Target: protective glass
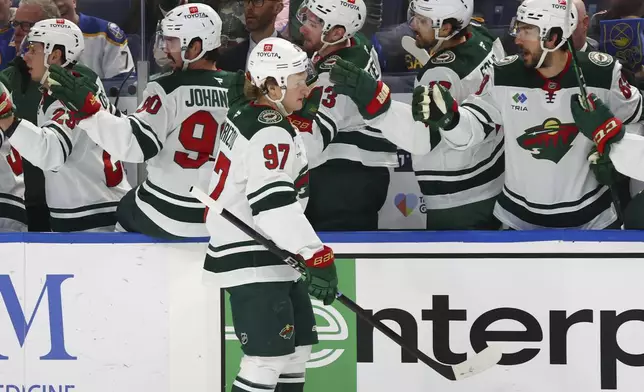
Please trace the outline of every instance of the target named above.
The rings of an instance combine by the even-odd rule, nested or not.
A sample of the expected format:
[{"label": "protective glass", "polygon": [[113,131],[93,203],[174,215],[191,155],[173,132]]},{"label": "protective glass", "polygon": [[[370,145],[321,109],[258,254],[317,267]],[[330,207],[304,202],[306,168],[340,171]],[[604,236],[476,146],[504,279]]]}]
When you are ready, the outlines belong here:
[{"label": "protective glass", "polygon": [[413,27],[422,27],[431,28],[432,24],[431,18],[418,14],[415,10],[415,4],[412,0],[408,8],[407,15],[407,20],[409,25]]},{"label": "protective glass", "polygon": [[42,44],[34,41],[30,41],[25,38],[22,41],[17,53],[20,57],[24,57],[28,53],[32,55],[40,54],[44,52],[44,48]]},{"label": "protective glass", "polygon": [[177,53],[181,52],[181,42],[179,38],[175,37],[170,37],[163,35],[162,31],[157,31],[154,47],[160,51],[166,53]]},{"label": "protective glass", "polygon": [[306,70],[307,74],[306,81],[306,85],[310,87],[314,85],[318,78],[318,74],[315,68],[311,59],[307,59],[306,64]]},{"label": "protective glass", "polygon": [[307,25],[315,29],[324,27],[324,21],[313,13],[310,8],[309,1],[304,1],[298,10],[296,15],[299,22],[303,25]]},{"label": "protective glass", "polygon": [[515,17],[510,24],[509,34],[512,36],[521,40],[530,41],[536,41],[540,39],[540,30],[538,26],[536,26],[517,21]]}]

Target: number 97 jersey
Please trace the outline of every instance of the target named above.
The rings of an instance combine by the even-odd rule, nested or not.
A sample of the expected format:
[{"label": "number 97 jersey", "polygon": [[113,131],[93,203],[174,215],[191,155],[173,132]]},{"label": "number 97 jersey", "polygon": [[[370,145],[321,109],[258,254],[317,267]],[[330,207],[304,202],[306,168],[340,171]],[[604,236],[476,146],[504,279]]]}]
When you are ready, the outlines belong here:
[{"label": "number 97 jersey", "polygon": [[[309,193],[307,159],[301,138],[286,118],[270,107],[249,103],[231,109],[220,137],[213,174],[209,190],[211,197],[221,203],[223,207],[284,249],[296,254],[306,255],[310,251],[321,248],[322,244],[304,215]],[[209,212],[206,222],[211,237],[204,268],[214,274],[208,274],[216,284],[225,287],[262,282],[292,281],[300,277],[297,272],[216,213]]]}]

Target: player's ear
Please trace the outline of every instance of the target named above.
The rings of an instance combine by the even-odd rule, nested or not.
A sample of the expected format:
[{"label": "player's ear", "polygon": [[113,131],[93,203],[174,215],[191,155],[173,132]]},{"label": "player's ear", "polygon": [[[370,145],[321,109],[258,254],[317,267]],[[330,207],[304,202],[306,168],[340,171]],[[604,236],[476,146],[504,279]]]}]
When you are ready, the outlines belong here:
[{"label": "player's ear", "polygon": [[344,27],[340,26],[336,26],[330,30],[329,35],[330,35],[327,40],[329,42],[335,42],[342,38],[344,35],[346,31]]},{"label": "player's ear", "polygon": [[546,41],[544,46],[549,49],[554,49],[563,35],[563,31],[559,28],[554,28],[550,31],[548,40]]},{"label": "player's ear", "polygon": [[190,44],[187,51],[186,56],[187,59],[192,59],[196,57],[200,52],[201,54],[202,47],[202,43],[200,39],[194,39]]},{"label": "player's ear", "polygon": [[61,48],[60,47],[56,47],[49,56],[48,61],[49,64],[53,64],[62,65],[63,63],[63,52]]}]

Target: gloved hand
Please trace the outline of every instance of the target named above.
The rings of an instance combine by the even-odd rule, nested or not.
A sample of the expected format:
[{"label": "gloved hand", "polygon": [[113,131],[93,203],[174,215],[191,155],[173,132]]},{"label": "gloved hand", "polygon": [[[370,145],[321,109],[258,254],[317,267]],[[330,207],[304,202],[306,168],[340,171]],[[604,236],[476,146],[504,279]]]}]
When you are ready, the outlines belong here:
[{"label": "gloved hand", "polygon": [[48,82],[50,91],[54,97],[62,102],[71,110],[75,121],[79,121],[83,119],[91,116],[100,110],[102,106],[96,94],[99,89],[97,85],[92,81],[75,72],[67,70],[57,65],[50,65],[49,70]]},{"label": "gloved hand", "polygon": [[10,92],[4,84],[0,83],[0,119],[7,119],[14,116],[15,112],[15,106],[14,106]]},{"label": "gloved hand", "polygon": [[361,115],[366,119],[372,119],[386,112],[390,106],[391,102],[391,96],[389,87],[381,81],[377,81],[367,72],[351,63],[339,58],[330,70],[330,79],[334,84],[334,91],[338,94],[346,95],[354,101],[360,111]]},{"label": "gloved hand", "polygon": [[590,163],[590,168],[596,179],[601,185],[612,186],[617,183],[621,176],[621,175],[615,168],[610,158],[607,154],[600,155],[595,146],[590,152],[587,158]]},{"label": "gloved hand", "polygon": [[596,144],[599,154],[609,153],[610,144],[621,140],[624,136],[625,132],[623,126],[622,121],[615,117],[608,107],[594,94],[590,94],[588,98],[588,102],[591,106],[591,110],[585,110],[581,103],[581,97],[578,93],[571,96],[571,110],[575,122],[582,133]]},{"label": "gloved hand", "polygon": [[417,86],[413,92],[411,108],[414,120],[422,122],[433,127],[441,128],[445,130],[451,129],[455,118],[458,114],[458,105],[446,88],[438,84],[434,84],[431,88],[427,86]]},{"label": "gloved hand", "polygon": [[321,99],[322,93],[322,87],[312,88],[309,94],[305,99],[302,109],[291,114],[288,118],[292,125],[297,128],[301,132],[305,132],[312,133],[313,123],[317,113]]},{"label": "gloved hand", "polygon": [[325,245],[323,249],[314,254],[313,257],[305,261],[306,269],[306,281],[308,285],[308,290],[310,295],[322,301],[326,305],[330,305],[335,299],[337,292],[338,279],[335,265],[334,264],[334,255],[332,249]]}]

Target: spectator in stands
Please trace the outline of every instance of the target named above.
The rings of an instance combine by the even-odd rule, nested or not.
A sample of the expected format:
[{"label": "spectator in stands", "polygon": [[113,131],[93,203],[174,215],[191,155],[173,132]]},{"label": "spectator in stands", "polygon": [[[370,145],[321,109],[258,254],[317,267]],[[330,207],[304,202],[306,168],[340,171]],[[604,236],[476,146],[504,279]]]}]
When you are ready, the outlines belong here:
[{"label": "spectator in stands", "polygon": [[126,34],[115,24],[96,17],[76,13],[76,0],[55,0],[63,18],[71,21],[80,27],[85,39],[85,48],[78,62],[85,65],[93,71],[102,79],[111,78],[120,74],[128,73],[134,69],[135,64],[128,46]]},{"label": "spectator in stands", "polygon": [[229,71],[246,70],[246,62],[248,55],[258,42],[265,38],[270,37],[280,36],[274,27],[277,16],[283,9],[283,5],[282,0],[244,0],[244,13],[246,29],[249,33],[248,39],[237,45],[229,48],[221,53],[222,55],[217,62],[218,67],[224,70]]},{"label": "spectator in stands", "polygon": [[278,15],[276,19],[275,25],[275,29],[279,32],[281,32],[288,27],[289,17],[289,7],[290,1],[288,0],[283,0],[283,9]]},{"label": "spectator in stands", "polygon": [[598,42],[601,34],[600,23],[603,20],[621,19],[629,17],[644,17],[644,1],[640,0],[610,0],[610,5],[609,9],[595,13],[590,21],[589,36]]},{"label": "spectator in stands", "polygon": [[590,18],[587,13],[585,4],[583,0],[572,0],[578,12],[578,22],[577,27],[572,36],[573,44],[576,50],[584,52],[597,51],[599,46],[597,41],[591,38],[587,37],[590,22]]},{"label": "spectator in stands", "polygon": [[[644,0],[610,0],[610,4],[609,9],[595,13],[590,21],[589,36],[598,41],[600,40],[601,32],[601,20],[609,20],[633,18],[644,18]],[[644,65],[639,67],[633,68],[622,62],[625,67],[623,69],[630,83],[637,86],[641,89],[644,89]]]},{"label": "spectator in stands", "polygon": [[[7,68],[0,72],[0,79],[12,92],[12,98],[17,111],[16,116],[27,120],[33,123],[37,123],[37,113],[42,94],[39,89],[39,83],[32,81],[27,67],[22,57],[17,56],[9,63]],[[50,231],[49,212],[46,201],[43,172],[23,158],[23,165],[25,188],[25,204],[27,212],[28,231]],[[21,0],[14,17],[14,45],[18,49],[22,41],[36,23],[41,20],[61,17],[59,10],[53,0]]]},{"label": "spectator in stands", "polygon": [[0,0],[0,70],[5,69],[10,61],[16,56],[16,49],[13,43],[14,28],[11,24],[11,19],[12,15],[11,8],[11,0]]}]

